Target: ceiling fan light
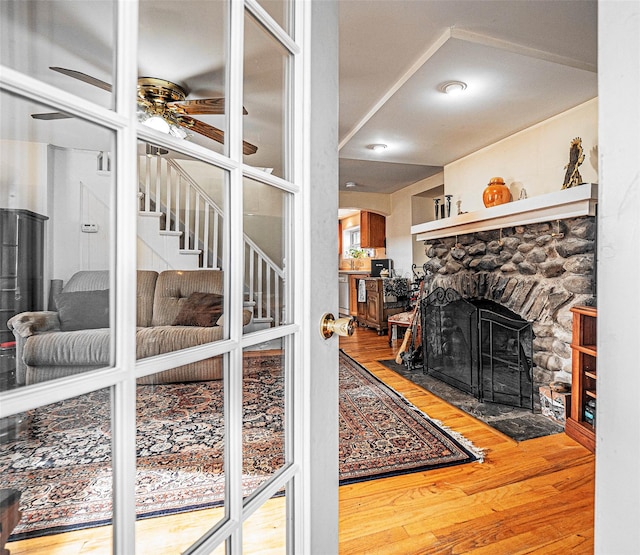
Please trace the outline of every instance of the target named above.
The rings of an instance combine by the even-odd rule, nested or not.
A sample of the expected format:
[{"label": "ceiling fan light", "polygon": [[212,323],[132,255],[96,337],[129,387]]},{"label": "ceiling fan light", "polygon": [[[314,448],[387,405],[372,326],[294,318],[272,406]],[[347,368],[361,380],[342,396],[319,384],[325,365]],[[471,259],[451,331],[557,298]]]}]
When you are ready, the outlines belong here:
[{"label": "ceiling fan light", "polygon": [[187,131],[183,128],[179,126],[175,125],[171,125],[170,128],[170,133],[171,135],[181,139],[186,139],[189,135]]},{"label": "ceiling fan light", "polygon": [[169,134],[171,130],[169,123],[163,118],[159,116],[152,116],[141,122],[145,125],[151,128],[166,134]]}]

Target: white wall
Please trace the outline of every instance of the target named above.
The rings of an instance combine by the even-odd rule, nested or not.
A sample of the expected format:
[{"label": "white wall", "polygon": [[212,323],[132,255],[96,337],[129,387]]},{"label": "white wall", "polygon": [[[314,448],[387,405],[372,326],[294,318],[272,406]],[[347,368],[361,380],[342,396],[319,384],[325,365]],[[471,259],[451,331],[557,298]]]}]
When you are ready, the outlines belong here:
[{"label": "white wall", "polygon": [[[403,189],[390,195],[391,207],[391,212],[386,221],[386,234],[387,256],[393,260],[395,269],[401,271],[403,276],[412,277],[411,268],[414,262],[420,267],[425,261],[421,258],[414,261],[415,237],[411,236],[410,230],[412,223],[412,200],[414,196],[442,186],[443,182],[443,174],[439,173]],[[420,250],[421,242],[417,250]]]},{"label": "white wall", "polygon": [[[50,163],[51,186],[49,190],[50,200],[50,236],[55,255],[51,262],[51,278],[66,281],[78,270],[104,270],[109,269],[111,243],[113,239],[111,231],[111,197],[114,189],[112,172],[98,171],[97,158],[98,152],[92,151],[52,148]],[[80,226],[84,223],[97,225],[97,233],[83,233]]]},{"label": "white wall", "polygon": [[510,189],[514,200],[518,199],[522,188],[526,188],[527,196],[531,197],[561,190],[564,181],[565,167],[569,160],[570,142],[577,137],[581,138],[585,159],[579,170],[584,183],[598,183],[597,160],[598,130],[598,99],[596,98],[509,137],[445,166],[444,170],[445,192],[454,195],[453,202],[462,201],[461,210],[468,212],[484,208],[481,194],[493,176],[502,176]]},{"label": "white wall", "polygon": [[32,143],[20,141],[2,140],[0,144],[0,207],[16,209],[26,209],[42,215],[47,215],[47,145],[40,143]]},{"label": "white wall", "polygon": [[392,210],[391,202],[389,194],[375,193],[365,193],[344,191],[339,193],[339,209],[356,209],[364,211],[369,211],[388,216]]},{"label": "white wall", "polygon": [[[387,218],[387,257],[394,259],[394,267],[409,275],[413,262],[420,267],[426,260],[422,243],[416,244],[410,234],[410,227],[421,222],[414,219],[417,206],[414,197],[419,194],[427,195],[425,223],[435,218],[430,211],[434,207],[428,191],[435,189],[434,196],[442,196],[442,190],[436,188],[444,183],[444,192],[452,195],[452,214],[457,212],[456,202],[460,199],[463,212],[483,209],[482,194],[491,177],[501,175],[510,187],[514,198],[518,198],[521,188],[525,188],[529,197],[561,190],[568,160],[570,143],[576,137],[581,137],[586,159],[579,169],[584,181],[597,183],[598,101],[594,99],[445,166],[443,173],[428,178],[387,196],[390,200],[389,214]],[[340,207],[355,207],[363,209],[359,200],[370,202],[375,199],[380,207],[384,205],[384,200],[360,193],[340,193]]]},{"label": "white wall", "polygon": [[598,383],[596,449],[595,554],[636,554],[640,548],[640,417],[638,411],[638,394],[640,390],[640,373],[638,369],[638,344],[640,328],[640,244],[638,240],[638,215],[640,211],[640,57],[640,2],[599,1],[599,78],[600,120],[599,124],[601,181],[599,207],[598,247]]}]

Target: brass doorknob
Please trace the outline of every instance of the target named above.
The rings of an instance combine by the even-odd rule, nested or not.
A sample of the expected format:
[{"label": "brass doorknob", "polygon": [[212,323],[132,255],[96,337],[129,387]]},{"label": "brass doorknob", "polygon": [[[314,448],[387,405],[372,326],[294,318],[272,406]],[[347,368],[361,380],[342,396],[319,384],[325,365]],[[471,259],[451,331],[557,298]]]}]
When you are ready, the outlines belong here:
[{"label": "brass doorknob", "polygon": [[336,320],[332,313],[326,313],[321,317],[320,328],[320,333],[324,339],[329,339],[335,333],[340,336],[349,336],[353,335],[354,329],[354,317],[343,317]]}]

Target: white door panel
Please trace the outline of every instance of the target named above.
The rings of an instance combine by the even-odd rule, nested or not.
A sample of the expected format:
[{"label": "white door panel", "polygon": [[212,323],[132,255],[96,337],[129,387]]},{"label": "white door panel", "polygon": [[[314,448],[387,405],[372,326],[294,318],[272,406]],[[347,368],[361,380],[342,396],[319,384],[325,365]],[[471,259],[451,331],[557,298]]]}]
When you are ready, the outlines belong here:
[{"label": "white door panel", "polygon": [[[142,553],[158,544],[175,553],[259,553],[263,546],[254,531],[262,517],[281,523],[269,540],[288,553],[337,553],[338,422],[337,417],[337,338],[324,340],[318,332],[320,318],[326,311],[337,312],[338,291],[336,281],[337,143],[337,5],[334,1],[246,2],[187,0],[178,2],[75,1],[70,15],[68,1],[30,2],[8,0],[2,3],[3,51],[0,84],[16,109],[3,114],[2,166],[15,173],[14,183],[28,183],[34,190],[14,198],[49,199],[47,208],[56,207],[54,228],[80,240],[57,242],[58,231],[47,235],[46,277],[56,279],[54,261],[77,259],[74,270],[109,269],[111,352],[103,369],[74,374],[0,393],[0,419],[98,394],[111,433],[113,484],[111,547],[113,553]],[[224,504],[198,525],[185,514],[185,538],[178,548],[170,528],[151,537],[135,522],[142,464],[141,405],[140,387],[162,389],[163,377],[173,376],[171,383],[203,383],[216,380],[222,396],[215,410],[209,405],[210,434],[221,437],[220,476]],[[162,228],[187,238],[182,250],[211,252],[224,277],[217,291],[192,291],[203,295],[221,295],[221,333],[204,332],[189,344],[158,341],[157,349],[140,349],[140,336],[152,347],[153,325],[137,326],[138,270],[162,270],[169,265],[188,270],[179,260],[161,265],[156,254],[136,253],[138,211],[140,207],[138,161],[145,143],[153,145],[148,155],[188,159],[200,169],[198,188],[208,189],[224,213],[219,225],[210,226],[199,196],[164,194],[178,184],[170,179],[142,185],[146,195],[162,199],[162,216],[174,224]],[[96,173],[111,189],[82,188],[90,195],[78,207],[55,196],[55,175],[76,175],[64,168],[52,168],[33,144],[82,150],[84,159],[96,158]],[[253,418],[271,418],[276,412],[280,419],[278,446],[263,476],[246,487],[247,445],[261,438],[249,435]],[[260,367],[282,384],[282,395],[271,404],[259,395],[255,401],[246,387],[255,377],[247,360],[274,355],[281,358]],[[160,111],[166,89],[189,100],[225,97],[210,113],[197,112],[203,104],[186,113]],[[187,140],[144,127],[153,116],[162,116],[170,131],[187,130]],[[242,309],[249,300],[261,325],[243,329]],[[139,75],[169,81],[155,90],[137,89]],[[249,270],[244,235],[249,230],[256,235],[253,267]],[[67,113],[64,119],[31,119],[35,111]],[[84,219],[99,218],[91,206],[100,201],[100,221],[75,221],[81,208]],[[182,309],[193,293],[176,293],[177,308]],[[183,379],[196,367],[205,369],[196,382]],[[159,396],[159,408],[176,399]],[[100,253],[86,246],[99,240]],[[61,215],[66,203],[73,218]],[[71,19],[75,25],[73,34],[65,29]],[[79,132],[93,126],[95,133]],[[34,168],[34,179],[24,174]]]}]

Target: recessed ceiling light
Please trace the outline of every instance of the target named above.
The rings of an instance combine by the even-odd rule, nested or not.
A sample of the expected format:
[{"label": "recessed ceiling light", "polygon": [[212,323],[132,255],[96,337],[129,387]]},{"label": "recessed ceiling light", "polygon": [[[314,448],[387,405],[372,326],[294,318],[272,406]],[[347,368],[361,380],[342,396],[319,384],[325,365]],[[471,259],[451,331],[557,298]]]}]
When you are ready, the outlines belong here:
[{"label": "recessed ceiling light", "polygon": [[345,185],[347,188],[351,188],[356,187],[356,183],[352,181],[349,181],[345,183]]},{"label": "recessed ceiling light", "polygon": [[467,88],[467,84],[461,81],[451,81],[443,83],[441,86],[440,84],[439,90],[444,93],[451,95],[456,95],[461,93]]},{"label": "recessed ceiling light", "polygon": [[387,144],[378,143],[376,144],[371,144],[367,145],[367,148],[375,151],[378,152],[384,151],[387,147]]}]

